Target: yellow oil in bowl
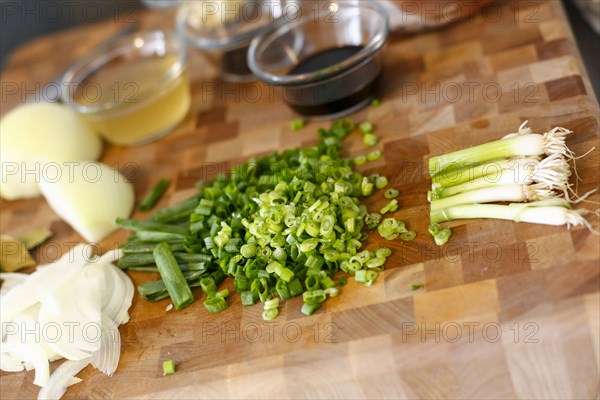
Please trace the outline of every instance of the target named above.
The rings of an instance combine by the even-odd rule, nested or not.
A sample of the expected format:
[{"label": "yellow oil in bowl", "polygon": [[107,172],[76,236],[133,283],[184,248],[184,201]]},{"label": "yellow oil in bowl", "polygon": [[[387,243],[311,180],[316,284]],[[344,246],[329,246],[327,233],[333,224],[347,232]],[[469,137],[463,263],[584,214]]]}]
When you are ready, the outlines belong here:
[{"label": "yellow oil in bowl", "polygon": [[94,55],[84,61],[77,71],[72,72],[70,77],[75,79],[74,83],[64,82],[74,87],[68,98],[68,102],[92,128],[112,143],[120,145],[132,145],[147,142],[168,133],[184,119],[190,107],[191,101],[189,75],[185,62],[185,48],[174,35],[157,31],[144,34],[138,34],[120,45],[115,44],[113,50]]}]

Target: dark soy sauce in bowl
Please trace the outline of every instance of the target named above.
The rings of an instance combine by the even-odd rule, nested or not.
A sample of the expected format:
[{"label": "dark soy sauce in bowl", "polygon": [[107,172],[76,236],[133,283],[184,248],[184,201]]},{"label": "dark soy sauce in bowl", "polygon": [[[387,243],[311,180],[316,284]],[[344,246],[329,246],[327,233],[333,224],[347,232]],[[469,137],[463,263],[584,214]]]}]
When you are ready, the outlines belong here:
[{"label": "dark soy sauce in bowl", "polygon": [[[288,87],[286,97],[294,101],[286,101],[292,109],[300,114],[311,116],[330,116],[345,112],[350,112],[363,106],[375,97],[379,84],[381,72],[379,67],[374,59],[364,61],[358,70],[340,71],[341,79],[334,81],[323,81],[318,84],[304,86]],[[288,75],[298,75],[322,71],[324,76],[329,76],[336,73],[336,65],[350,58],[363,49],[363,46],[348,45],[323,50],[307,57],[298,63],[289,71]]]}]

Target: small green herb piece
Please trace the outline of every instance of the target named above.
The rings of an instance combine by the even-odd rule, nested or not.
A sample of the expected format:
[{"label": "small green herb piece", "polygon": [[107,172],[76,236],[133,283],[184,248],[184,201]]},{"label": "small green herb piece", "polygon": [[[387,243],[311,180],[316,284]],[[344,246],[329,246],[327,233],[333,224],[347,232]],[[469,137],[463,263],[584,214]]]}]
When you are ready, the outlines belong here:
[{"label": "small green herb piece", "polygon": [[339,286],[342,287],[346,285],[347,281],[346,277],[343,276],[339,278],[338,283]]},{"label": "small green herb piece", "polygon": [[362,165],[366,163],[367,161],[367,157],[364,155],[358,155],[360,156],[356,156],[353,160],[355,164],[356,165]]},{"label": "small green herb piece", "polygon": [[175,364],[173,360],[167,360],[163,362],[163,376],[174,374],[176,371],[176,369]]},{"label": "small green herb piece", "polygon": [[411,241],[415,239],[416,237],[416,232],[412,231],[409,231],[405,232],[400,235],[400,239],[406,241]]},{"label": "small green herb piece", "polygon": [[305,126],[305,122],[303,119],[299,118],[294,118],[290,123],[290,129],[293,131],[297,131],[301,129]]},{"label": "small green herb piece", "polygon": [[363,143],[367,146],[372,147],[376,145],[379,140],[379,139],[376,135],[369,133],[367,134],[365,134],[363,138]]},{"label": "small green herb piece", "polygon": [[378,150],[378,149],[368,153],[366,157],[368,161],[375,161],[381,158],[382,154],[380,150]]},{"label": "small green herb piece", "polygon": [[204,300],[204,305],[208,312],[213,313],[218,313],[224,310],[228,307],[227,303],[223,297],[218,296],[214,295],[215,296],[209,297],[205,302]]},{"label": "small green herb piece", "polygon": [[384,197],[387,199],[393,199],[399,196],[399,191],[393,188],[392,188],[385,190]]},{"label": "small green herb piece", "polygon": [[382,102],[378,99],[373,99],[371,103],[372,106],[375,107],[379,106],[381,103]]},{"label": "small green herb piece", "polygon": [[369,122],[364,122],[359,125],[359,127],[360,131],[364,134],[368,134],[373,132],[374,129],[372,124]]},{"label": "small green herb piece", "polygon": [[411,291],[416,291],[421,289],[425,286],[421,284],[415,284],[411,285]]},{"label": "small green herb piece", "polygon": [[380,177],[377,177],[375,182],[375,186],[377,189],[381,189],[385,188],[388,184],[388,180],[387,177],[383,176],[378,176]]},{"label": "small green herb piece", "polygon": [[383,207],[380,211],[381,214],[384,214],[388,212],[393,212],[397,211],[398,207],[398,201],[395,199],[393,199]]},{"label": "small green herb piece", "polygon": [[441,246],[448,242],[452,234],[452,231],[448,228],[443,228],[438,232],[434,235],[434,239],[435,243],[439,246]]},{"label": "small green herb piece", "polygon": [[139,211],[145,212],[151,210],[156,204],[164,194],[170,185],[170,181],[166,179],[160,179],[155,185],[149,193],[144,197],[139,206]]}]

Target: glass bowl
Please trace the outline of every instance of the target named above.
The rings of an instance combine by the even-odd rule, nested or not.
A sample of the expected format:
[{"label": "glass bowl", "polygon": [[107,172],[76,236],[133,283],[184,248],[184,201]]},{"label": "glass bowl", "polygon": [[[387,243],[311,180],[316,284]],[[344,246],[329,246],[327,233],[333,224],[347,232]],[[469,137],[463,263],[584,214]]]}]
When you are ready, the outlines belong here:
[{"label": "glass bowl", "polygon": [[337,118],[354,112],[368,104],[376,97],[383,66],[383,49],[389,33],[389,23],[384,9],[375,2],[360,1],[352,2],[327,2],[329,8],[327,12],[315,13],[315,5],[320,6],[323,2],[300,2],[297,15],[281,17],[269,30],[253,40],[248,53],[248,66],[257,77],[268,84],[282,87],[284,100],[297,113],[315,118]]},{"label": "glass bowl", "polygon": [[191,102],[190,88],[188,71],[186,66],[187,50],[176,34],[162,31],[151,31],[131,34],[108,44],[90,53],[77,62],[63,75],[61,87],[70,89],[62,91],[62,101],[77,112],[88,124],[110,142],[119,145],[132,145],[150,141],[168,133],[182,121],[188,112]]},{"label": "glass bowl", "polygon": [[256,79],[247,65],[247,52],[252,39],[262,32],[281,15],[281,6],[279,1],[267,0],[225,0],[211,1],[193,0],[182,2],[179,7],[176,18],[177,31],[191,47],[201,50],[207,57],[211,63],[219,72],[222,79],[232,82],[248,82]]},{"label": "glass bowl", "polygon": [[144,5],[148,8],[153,9],[167,9],[176,7],[180,1],[181,0],[141,0]]}]

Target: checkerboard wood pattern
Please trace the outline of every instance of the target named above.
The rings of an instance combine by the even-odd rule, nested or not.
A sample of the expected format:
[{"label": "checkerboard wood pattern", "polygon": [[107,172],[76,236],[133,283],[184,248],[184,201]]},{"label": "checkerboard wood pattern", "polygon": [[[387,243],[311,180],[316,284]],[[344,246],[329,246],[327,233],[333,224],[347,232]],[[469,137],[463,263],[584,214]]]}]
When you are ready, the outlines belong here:
[{"label": "checkerboard wood pattern", "polygon": [[[341,293],[310,318],[299,313],[301,301],[295,298],[283,304],[279,319],[262,322],[260,306],[243,308],[237,296],[231,296],[227,312],[209,315],[199,301],[182,311],[164,311],[169,302],[145,303],[136,294],[129,323],[121,327],[123,342],[121,360],[116,374],[109,379],[89,366],[80,374],[84,381],[70,388],[65,397],[120,398],[282,398],[597,398],[599,393],[600,350],[599,239],[585,230],[486,220],[453,222],[454,234],[448,246],[437,248],[427,233],[428,217],[426,161],[428,157],[495,139],[515,130],[525,119],[536,133],[560,125],[575,131],[567,142],[578,155],[599,144],[598,106],[561,5],[558,1],[496,3],[474,18],[442,30],[415,36],[392,38],[387,49],[382,105],[363,110],[350,117],[356,121],[374,121],[384,158],[361,169],[385,174],[401,193],[398,217],[419,234],[415,242],[385,242],[375,233],[367,241],[368,248],[384,244],[395,249],[385,271],[370,289],[351,280]],[[300,132],[289,131],[292,114],[281,101],[281,95],[260,84],[234,85],[214,80],[214,70],[195,52],[190,57],[193,97],[192,112],[176,131],[153,143],[131,148],[107,147],[101,161],[119,167],[134,183],[139,200],[160,176],[175,182],[159,206],[175,203],[192,193],[194,181],[209,178],[254,155],[315,143],[315,130],[326,122],[312,122]],[[112,24],[100,24],[37,40],[16,53],[2,76],[3,82],[44,81],[118,28]],[[55,215],[42,199],[1,203],[1,232],[11,233],[48,226],[56,233],[53,241],[35,252],[39,262],[50,260],[80,237]],[[32,373],[0,373],[2,398],[33,398],[37,393]],[[580,194],[599,186],[600,153],[596,150],[577,162]],[[170,18],[147,12],[139,15],[145,28],[170,27]],[[357,133],[351,136],[343,149],[348,156],[366,152]],[[120,230],[98,245],[104,250],[121,244],[128,234]],[[162,377],[161,363],[172,358],[179,369],[174,376]],[[386,200],[377,192],[367,203],[370,209],[378,209]],[[148,274],[129,273],[136,284],[157,278]],[[3,113],[11,107],[10,99],[3,106]],[[598,231],[598,218],[589,219]],[[223,284],[232,291],[231,281]]]}]

